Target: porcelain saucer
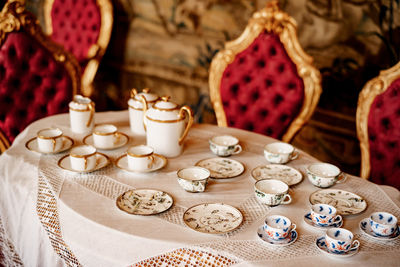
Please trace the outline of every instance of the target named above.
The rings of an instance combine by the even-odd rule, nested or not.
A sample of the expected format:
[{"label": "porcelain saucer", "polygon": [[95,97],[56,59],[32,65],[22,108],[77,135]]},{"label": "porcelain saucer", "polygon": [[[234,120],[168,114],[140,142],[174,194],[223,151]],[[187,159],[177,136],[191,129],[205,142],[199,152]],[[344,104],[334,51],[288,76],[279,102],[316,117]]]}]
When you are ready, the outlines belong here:
[{"label": "porcelain saucer", "polygon": [[72,147],[72,146],[74,143],[73,139],[67,136],[62,136],[63,140],[63,142],[62,146],[59,150],[52,152],[43,152],[39,149],[36,137],[31,139],[28,141],[27,141],[25,145],[27,149],[38,153],[45,154],[54,154],[62,152],[67,150]]},{"label": "porcelain saucer", "polygon": [[348,251],[342,254],[332,252],[328,251],[325,240],[325,236],[317,238],[316,242],[316,246],[317,246],[319,250],[326,254],[330,256],[342,258],[349,257],[354,255],[358,252],[359,246],[352,248]]},{"label": "porcelain saucer", "polygon": [[110,163],[110,159],[105,155],[101,153],[97,152],[96,153],[96,164],[95,168],[88,170],[83,171],[79,171],[72,169],[70,162],[70,156],[68,155],[63,156],[57,163],[60,168],[70,171],[80,173],[86,173],[95,171],[105,167]]},{"label": "porcelain saucer", "polygon": [[154,163],[150,169],[142,171],[138,171],[130,169],[128,165],[128,162],[127,155],[125,154],[121,156],[115,161],[115,165],[119,168],[129,172],[142,173],[153,172],[158,170],[166,166],[167,160],[164,156],[157,154],[153,154],[155,161],[154,159]]},{"label": "porcelain saucer", "polygon": [[93,135],[91,134],[83,138],[83,143],[87,144],[85,145],[90,145],[96,147],[97,149],[104,150],[111,150],[119,148],[127,144],[129,140],[129,138],[126,134],[119,132],[118,133],[120,136],[117,143],[112,147],[108,148],[102,148],[95,146],[93,139]]},{"label": "porcelain saucer", "polygon": [[263,226],[260,226],[257,231],[257,234],[261,240],[262,240],[268,244],[270,244],[276,246],[285,246],[289,245],[293,243],[297,240],[298,235],[296,231],[297,230],[292,230],[290,234],[285,238],[281,240],[274,240],[269,237],[264,231]]},{"label": "porcelain saucer", "polygon": [[373,232],[369,223],[369,218],[364,218],[366,219],[361,220],[359,225],[359,229],[360,227],[362,233],[363,233],[369,237],[373,238],[377,240],[383,240],[381,241],[392,240],[397,239],[400,235],[400,227],[398,224],[397,229],[392,235],[388,236],[380,236]]},{"label": "porcelain saucer", "polygon": [[209,170],[210,172],[210,177],[216,179],[221,179],[232,178],[241,175],[244,171],[244,165],[238,161],[236,160],[224,158],[216,157],[218,158],[210,158],[201,160],[194,165],[205,168]]},{"label": "porcelain saucer", "polygon": [[340,217],[335,220],[333,224],[325,226],[321,226],[314,223],[311,218],[311,212],[309,212],[305,215],[304,216],[304,220],[307,224],[316,228],[322,229],[326,229],[334,227],[334,228],[338,228],[342,227],[343,223],[343,221]]}]

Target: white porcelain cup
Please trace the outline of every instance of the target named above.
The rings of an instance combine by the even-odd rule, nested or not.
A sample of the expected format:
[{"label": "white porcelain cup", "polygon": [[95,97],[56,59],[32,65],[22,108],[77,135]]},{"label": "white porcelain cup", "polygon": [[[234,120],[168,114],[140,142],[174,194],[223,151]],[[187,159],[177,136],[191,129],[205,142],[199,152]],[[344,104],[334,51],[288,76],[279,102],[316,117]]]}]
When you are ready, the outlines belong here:
[{"label": "white porcelain cup", "polygon": [[289,188],[287,184],[279,180],[271,179],[264,179],[256,182],[254,188],[256,197],[261,203],[273,206],[281,204],[288,204],[292,201],[291,197],[288,193]]},{"label": "white porcelain cup", "polygon": [[334,165],[327,163],[316,163],[309,165],[307,168],[307,176],[310,182],[314,185],[318,187],[325,188],[329,187],[335,184],[336,183],[340,183],[345,181],[347,177],[347,175],[340,171],[340,169]]},{"label": "white porcelain cup", "polygon": [[298,153],[292,145],[282,142],[273,142],[275,143],[271,143],[264,146],[264,156],[270,163],[283,164],[295,159],[298,157]]},{"label": "white porcelain cup", "polygon": [[80,134],[83,133],[87,133],[91,132],[94,126],[94,122],[95,106],[94,102],[92,102],[90,98],[84,97],[80,95],[75,95],[73,99],[69,104],[69,108],[70,124],[72,132]]},{"label": "white porcelain cup", "polygon": [[220,136],[216,136],[212,137],[209,141],[210,146],[210,150],[215,154],[219,156],[229,156],[231,155],[240,153],[242,151],[242,147],[238,144],[240,142],[237,138],[230,135],[222,135]]},{"label": "white porcelain cup", "polygon": [[139,171],[144,171],[150,169],[154,163],[153,148],[145,145],[141,145],[137,146],[133,146],[128,149],[127,153],[128,165],[129,169]]},{"label": "white porcelain cup", "polygon": [[350,231],[346,229],[342,228],[331,228],[326,231],[325,239],[327,248],[330,252],[337,254],[343,254],[347,252],[348,250],[359,247],[360,244],[358,240],[353,240],[353,233]]},{"label": "white porcelain cup", "polygon": [[70,157],[71,168],[77,171],[86,171],[94,169],[96,166],[96,148],[92,146],[86,145],[80,145],[82,146],[77,146],[72,148],[69,155]]},{"label": "white porcelain cup", "polygon": [[93,134],[92,133],[93,138],[94,146],[98,148],[113,148],[118,142],[121,136],[117,131],[117,127],[113,125],[109,124],[101,124],[94,127]]},{"label": "white porcelain cup", "polygon": [[46,153],[50,153],[58,151],[62,147],[63,143],[63,139],[62,137],[63,133],[60,129],[56,128],[46,128],[48,129],[43,129],[37,132],[37,139],[38,147],[40,151]]},{"label": "white porcelain cup", "polygon": [[393,235],[397,229],[397,218],[393,215],[389,213],[385,212],[373,212],[369,218],[369,222],[372,230],[376,235],[385,237]]},{"label": "white porcelain cup", "polygon": [[266,218],[264,224],[263,228],[265,233],[272,239],[277,240],[281,240],[287,238],[291,231],[295,230],[296,229],[296,225],[292,223],[290,219],[284,216],[278,215],[271,215]]},{"label": "white porcelain cup", "polygon": [[332,225],[335,221],[339,219],[342,220],[342,218],[340,215],[336,215],[337,211],[336,208],[330,205],[326,204],[313,204],[311,208],[311,218],[314,223],[315,224],[319,226],[327,226]]},{"label": "white porcelain cup", "polygon": [[178,182],[183,189],[189,192],[201,192],[205,191],[206,185],[208,180],[210,176],[210,171],[207,169],[201,167],[193,166],[189,167],[178,170],[177,174],[178,178]]}]

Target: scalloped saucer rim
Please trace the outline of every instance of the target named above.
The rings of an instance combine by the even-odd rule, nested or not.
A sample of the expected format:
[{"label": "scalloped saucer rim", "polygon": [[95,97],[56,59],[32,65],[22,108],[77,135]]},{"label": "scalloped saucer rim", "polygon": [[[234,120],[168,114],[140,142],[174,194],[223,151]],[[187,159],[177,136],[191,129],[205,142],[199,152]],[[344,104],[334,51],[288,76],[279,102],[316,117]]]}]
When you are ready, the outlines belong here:
[{"label": "scalloped saucer rim", "polygon": [[325,236],[321,236],[323,237],[318,237],[315,242],[316,245],[319,250],[326,254],[330,256],[336,257],[340,257],[344,258],[345,257],[349,257],[355,255],[357,252],[358,254],[359,246],[352,248],[346,252],[342,254],[335,253],[328,251],[325,241]]},{"label": "scalloped saucer rim", "polygon": [[63,145],[59,150],[52,152],[43,152],[39,150],[37,142],[37,137],[32,138],[25,143],[25,146],[28,150],[43,154],[55,154],[63,152],[67,150],[73,146],[74,142],[74,141],[71,137],[64,135],[62,136],[63,140]]},{"label": "scalloped saucer rim", "polygon": [[311,215],[311,212],[309,212],[304,215],[304,221],[309,225],[316,228],[321,229],[321,230],[330,228],[335,227],[339,228],[343,226],[343,219],[337,218],[334,223],[330,225],[324,226],[322,226],[315,224],[309,216]]},{"label": "scalloped saucer rim", "polygon": [[152,168],[142,171],[138,171],[130,169],[129,169],[127,160],[127,156],[126,154],[122,155],[115,160],[115,165],[119,168],[125,171],[135,173],[147,173],[157,171],[165,167],[167,163],[167,159],[164,156],[157,154],[154,153],[155,160],[155,164],[153,164]]},{"label": "scalloped saucer rim", "polygon": [[293,243],[297,240],[298,236],[298,234],[296,230],[291,230],[290,234],[285,239],[281,240],[274,240],[268,237],[265,233],[263,229],[263,228],[262,224],[257,230],[257,234],[260,239],[268,244],[275,246],[285,246],[289,245]]},{"label": "scalloped saucer rim", "polygon": [[93,146],[97,149],[102,150],[111,150],[123,147],[125,145],[129,142],[129,137],[127,134],[120,132],[116,132],[119,133],[121,136],[120,141],[112,147],[108,148],[104,148],[98,147],[94,145],[93,136],[93,134],[90,134],[86,136],[82,139],[82,141],[84,144]]},{"label": "scalloped saucer rim", "polygon": [[71,168],[69,159],[70,155],[69,154],[62,157],[57,163],[58,166],[63,169],[69,171],[79,173],[87,173],[95,171],[105,167],[109,165],[111,161],[110,162],[110,158],[106,155],[102,153],[98,152],[96,152],[96,157],[97,157],[96,161],[96,165],[93,169],[82,171],[78,171]]},{"label": "scalloped saucer rim", "polygon": [[[373,238],[377,240],[385,241],[390,240],[394,240],[400,237],[400,225],[397,225],[397,229],[393,235],[385,237],[383,236],[379,236],[377,235],[371,230],[370,225],[367,221],[370,218],[365,218],[361,220],[359,224],[359,227],[362,233],[363,233],[369,237]],[[366,222],[366,226],[365,228],[362,224],[363,222]]]}]

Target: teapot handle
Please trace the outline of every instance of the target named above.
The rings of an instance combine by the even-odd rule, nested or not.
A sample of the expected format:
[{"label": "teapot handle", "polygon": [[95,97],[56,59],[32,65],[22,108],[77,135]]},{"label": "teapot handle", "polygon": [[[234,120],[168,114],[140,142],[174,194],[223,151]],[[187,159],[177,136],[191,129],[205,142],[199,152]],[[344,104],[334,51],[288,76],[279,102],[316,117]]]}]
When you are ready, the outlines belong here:
[{"label": "teapot handle", "polygon": [[90,102],[88,105],[88,106],[90,113],[89,119],[86,125],[88,127],[90,126],[93,119],[94,113],[95,111],[94,102]]},{"label": "teapot handle", "polygon": [[143,126],[145,131],[147,131],[147,130],[145,122],[145,114],[148,108],[147,102],[146,98],[142,95],[139,96],[139,97],[143,105]]},{"label": "teapot handle", "polygon": [[189,130],[193,123],[193,112],[191,108],[187,106],[183,106],[180,110],[179,114],[179,118],[183,118],[183,112],[187,112],[189,116],[189,119],[185,129],[182,136],[180,137],[179,142],[179,144],[180,146],[187,135]]}]

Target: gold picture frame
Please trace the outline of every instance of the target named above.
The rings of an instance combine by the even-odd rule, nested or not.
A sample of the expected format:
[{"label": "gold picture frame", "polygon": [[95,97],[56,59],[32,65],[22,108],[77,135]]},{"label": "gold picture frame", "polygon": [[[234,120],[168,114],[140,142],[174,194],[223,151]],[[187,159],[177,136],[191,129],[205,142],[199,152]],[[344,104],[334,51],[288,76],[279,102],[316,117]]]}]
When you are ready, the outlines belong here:
[{"label": "gold picture frame", "polygon": [[381,94],[385,92],[392,83],[394,81],[400,77],[400,61],[397,64],[390,68],[386,70],[382,70],[377,77],[372,79],[366,83],[359,95],[356,114],[356,122],[357,136],[359,140],[360,144],[361,156],[361,165],[360,176],[365,179],[369,178],[371,168],[370,161],[370,154],[368,132],[368,118],[371,106],[376,97]]},{"label": "gold picture frame", "polygon": [[286,13],[279,9],[277,1],[270,1],[264,9],[254,13],[243,33],[236,39],[225,44],[225,48],[217,53],[213,59],[210,68],[209,78],[210,94],[211,101],[216,115],[218,126],[226,127],[227,123],[226,116],[223,107],[220,92],[220,85],[222,76],[227,66],[234,61],[236,55],[243,51],[252,44],[255,39],[265,30],[272,32],[278,35],[289,56],[296,66],[299,75],[303,81],[305,93],[303,105],[298,115],[289,126],[282,138],[283,142],[290,142],[295,135],[310,118],[316,107],[322,92],[321,83],[321,76],[319,70],[314,67],[312,57],[306,54],[300,45],[297,36],[297,26],[295,20]]},{"label": "gold picture frame", "polygon": [[[83,72],[81,79],[81,90],[83,95],[89,97],[93,94],[93,82],[99,66],[101,60],[105,52],[110,40],[112,31],[113,19],[113,8],[112,4],[110,0],[95,0],[98,6],[100,11],[101,21],[99,36],[97,42],[89,48],[87,58],[88,62]],[[44,0],[44,11],[45,31],[47,35],[51,36],[53,30],[52,26],[51,11],[55,0]]]}]

